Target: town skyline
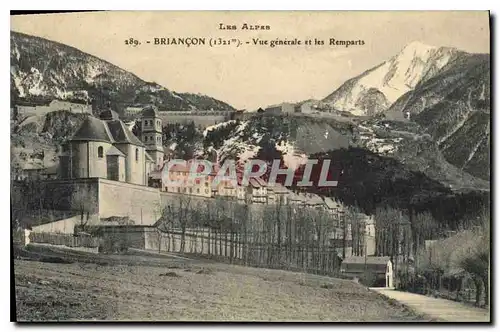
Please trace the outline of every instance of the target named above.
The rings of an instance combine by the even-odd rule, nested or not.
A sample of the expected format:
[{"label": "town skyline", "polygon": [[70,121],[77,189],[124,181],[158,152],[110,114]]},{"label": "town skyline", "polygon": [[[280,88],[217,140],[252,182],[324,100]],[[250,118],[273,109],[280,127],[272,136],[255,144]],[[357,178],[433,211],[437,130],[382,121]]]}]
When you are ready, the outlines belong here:
[{"label": "town skyline", "polygon": [[[452,47],[471,53],[489,53],[489,19],[487,11],[477,12],[402,12],[392,16],[387,12],[311,12],[307,14],[288,12],[188,12],[112,12],[29,15],[11,17],[11,30],[44,38],[71,46],[109,62],[136,75],[144,80],[156,82],[172,91],[181,92],[200,93],[226,102],[236,108],[252,110],[283,102],[297,102],[309,99],[322,99],[342,85],[345,81],[393,57],[406,45],[414,41],[437,47],[443,46]],[[265,39],[288,38],[329,40],[333,35],[339,39],[365,40],[363,46],[340,47],[320,46],[290,46],[270,47],[247,45],[238,48],[194,47],[161,47],[147,46],[132,47],[123,43],[127,38],[152,39],[151,30],[157,35],[215,37],[246,39],[258,38]],[[238,25],[255,22],[271,28],[259,30],[219,30],[221,22]]]}]

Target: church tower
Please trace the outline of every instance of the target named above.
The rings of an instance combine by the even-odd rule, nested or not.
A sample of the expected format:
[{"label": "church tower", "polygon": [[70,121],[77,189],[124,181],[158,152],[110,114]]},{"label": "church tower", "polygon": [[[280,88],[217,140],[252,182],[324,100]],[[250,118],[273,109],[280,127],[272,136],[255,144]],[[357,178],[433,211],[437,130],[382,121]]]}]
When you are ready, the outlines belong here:
[{"label": "church tower", "polygon": [[158,109],[154,106],[148,106],[143,109],[142,113],[141,124],[141,139],[146,147],[146,151],[151,157],[154,161],[155,168],[161,167],[164,157],[164,152],[162,138],[162,121],[158,114]]}]

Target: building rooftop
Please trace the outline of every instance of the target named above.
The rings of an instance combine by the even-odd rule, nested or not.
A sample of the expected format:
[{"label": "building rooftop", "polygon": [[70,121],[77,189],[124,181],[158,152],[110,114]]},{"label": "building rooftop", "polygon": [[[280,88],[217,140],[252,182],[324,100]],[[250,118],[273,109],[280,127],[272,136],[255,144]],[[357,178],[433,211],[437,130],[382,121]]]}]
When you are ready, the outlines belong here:
[{"label": "building rooftop", "polygon": [[149,162],[154,162],[153,158],[146,152],[145,153],[146,160],[151,161]]},{"label": "building rooftop", "polygon": [[99,117],[102,120],[118,120],[119,118],[119,117],[118,113],[110,109],[108,109],[100,112]]},{"label": "building rooftop", "polygon": [[[387,265],[387,263],[392,259],[388,256],[370,256],[366,257],[366,264],[375,265]],[[365,263],[365,257],[363,256],[349,256],[351,257],[346,257],[342,262],[342,264],[359,264],[364,265]]]},{"label": "building rooftop", "polygon": [[71,141],[98,141],[110,143],[113,143],[114,141],[109,130],[104,121],[102,121],[94,117],[89,116],[85,119],[83,123],[71,139]]},{"label": "building rooftop", "polygon": [[156,106],[150,105],[143,108],[142,115],[144,117],[158,117],[158,110]]},{"label": "building rooftop", "polygon": [[144,145],[127,127],[122,121],[117,119],[111,120],[103,120],[90,116],[89,115],[71,139],[71,141],[94,141],[112,143],[120,143],[131,144],[144,147]]},{"label": "building rooftop", "polygon": [[281,184],[279,183],[277,183],[271,186],[268,186],[268,190],[278,194],[285,194],[290,193],[290,190]]},{"label": "building rooftop", "polygon": [[58,166],[59,165],[53,165],[51,166],[50,166],[41,171],[42,174],[48,175],[52,175],[57,174]]},{"label": "building rooftop", "polygon": [[249,179],[249,183],[252,187],[256,188],[265,187],[267,186],[267,184],[264,180],[259,177],[254,177]]},{"label": "building rooftop", "polygon": [[106,153],[107,156],[120,156],[125,157],[125,154],[115,147],[113,145]]},{"label": "building rooftop", "polygon": [[112,136],[116,144],[117,143],[125,143],[132,144],[140,146],[145,146],[127,127],[122,121],[118,120],[112,120],[110,121],[106,121],[106,125],[107,125]]},{"label": "building rooftop", "polygon": [[342,206],[342,204],[333,199],[329,197],[323,197],[323,200],[325,204],[328,209],[334,209],[341,208]]}]

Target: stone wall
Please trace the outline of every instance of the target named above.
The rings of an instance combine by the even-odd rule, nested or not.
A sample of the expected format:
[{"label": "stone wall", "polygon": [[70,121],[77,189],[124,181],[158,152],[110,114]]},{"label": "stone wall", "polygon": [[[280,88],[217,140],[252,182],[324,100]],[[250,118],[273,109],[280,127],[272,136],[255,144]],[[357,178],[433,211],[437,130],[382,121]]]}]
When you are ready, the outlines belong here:
[{"label": "stone wall", "polygon": [[41,225],[33,226],[32,231],[36,233],[56,233],[73,234],[74,232],[75,226],[81,223],[81,216],[75,216],[70,218],[64,219],[49,223]]},{"label": "stone wall", "polygon": [[98,213],[99,209],[97,204],[98,190],[99,183],[97,178],[89,178],[87,179],[59,180],[49,180],[41,182],[42,192],[40,196],[43,200],[45,208],[55,210],[67,211],[72,210],[76,211],[80,210],[82,205],[85,207],[85,210],[92,214]]},{"label": "stone wall", "polygon": [[49,105],[38,105],[34,106],[16,105],[18,117],[23,118],[30,116],[37,115],[44,115],[51,112],[64,110],[69,111],[75,113],[83,113],[92,114],[92,109],[91,105],[81,104],[62,101],[57,100],[53,100]]},{"label": "stone wall", "polygon": [[113,216],[118,216],[123,217],[127,216],[134,220],[136,225],[152,225],[157,221],[160,215],[160,193],[157,188],[153,188],[108,180],[99,179],[99,214],[101,218],[105,218]]},{"label": "stone wall", "polygon": [[214,116],[208,115],[188,115],[190,114],[182,115],[174,115],[168,114],[164,115],[160,115],[164,125],[169,123],[173,123],[186,124],[192,122],[197,126],[200,126],[204,128],[210,126],[223,122],[229,121],[231,116],[223,115]]},{"label": "stone wall", "polygon": [[[40,208],[40,199],[44,209],[60,211],[72,211],[79,217],[83,206],[84,210],[90,214],[90,224],[100,223],[100,218],[115,217],[130,217],[136,224],[151,225],[157,221],[160,215],[159,209],[160,205],[160,193],[158,189],[143,186],[97,178],[88,178],[86,179],[58,180],[48,180],[40,182],[33,191],[36,195],[26,191],[28,195],[23,195],[22,200],[29,200],[33,208]],[[14,185],[13,193],[20,193],[22,182]]]},{"label": "stone wall", "polygon": [[101,238],[101,244],[103,251],[113,251],[113,248],[125,248],[146,249],[145,244],[145,233],[155,230],[150,227],[124,226],[106,226],[101,229],[99,233],[99,237]]}]

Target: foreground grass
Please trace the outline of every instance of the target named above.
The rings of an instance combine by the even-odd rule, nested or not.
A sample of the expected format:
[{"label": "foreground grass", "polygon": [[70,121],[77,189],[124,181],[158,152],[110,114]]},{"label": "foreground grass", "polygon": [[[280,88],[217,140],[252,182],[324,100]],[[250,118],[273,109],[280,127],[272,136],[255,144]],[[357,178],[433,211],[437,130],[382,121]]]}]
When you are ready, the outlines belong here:
[{"label": "foreground grass", "polygon": [[55,263],[21,260],[15,260],[17,321],[103,320],[126,320],[143,321],[152,320],[181,321],[351,321],[414,321],[423,319],[401,305],[388,301],[382,296],[369,291],[364,287],[349,281],[319,276],[275,270],[270,270],[195,261],[180,261],[167,257],[150,259],[155,261],[154,266],[146,264],[149,258],[144,256],[139,260],[145,264],[128,264],[136,259],[127,256],[123,261],[116,261],[116,255],[105,264],[106,256],[100,255],[98,263],[78,262]]}]

